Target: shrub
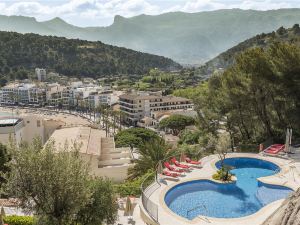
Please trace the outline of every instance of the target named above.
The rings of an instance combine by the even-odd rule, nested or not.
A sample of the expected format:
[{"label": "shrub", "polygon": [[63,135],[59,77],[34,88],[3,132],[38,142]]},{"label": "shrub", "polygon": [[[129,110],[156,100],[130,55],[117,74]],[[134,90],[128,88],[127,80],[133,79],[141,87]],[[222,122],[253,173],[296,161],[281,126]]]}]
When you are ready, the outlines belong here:
[{"label": "shrub", "polygon": [[231,181],[232,175],[234,175],[230,173],[230,171],[232,168],[227,166],[223,166],[220,170],[218,170],[216,174],[213,174],[212,178],[216,180],[227,181]]},{"label": "shrub", "polygon": [[[141,195],[141,186],[142,184],[145,180],[147,177],[147,181],[153,181],[154,179],[155,173],[152,171],[150,169],[147,173],[142,176],[139,177],[132,180],[127,180],[126,182],[119,184],[114,185],[115,192],[119,194],[121,198],[122,197],[131,196],[135,196],[137,197]],[[145,184],[143,184],[147,186],[151,184],[149,183]]]},{"label": "shrub", "polygon": [[13,215],[9,216],[5,216],[4,218],[4,222],[10,225],[33,225],[34,223],[34,218],[30,216],[20,216]]}]

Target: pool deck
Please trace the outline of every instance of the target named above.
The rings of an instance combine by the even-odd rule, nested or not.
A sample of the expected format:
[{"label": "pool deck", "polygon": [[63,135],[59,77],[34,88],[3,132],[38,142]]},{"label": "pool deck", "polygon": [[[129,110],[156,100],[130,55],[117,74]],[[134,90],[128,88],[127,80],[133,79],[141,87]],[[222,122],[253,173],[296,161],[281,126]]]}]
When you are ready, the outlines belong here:
[{"label": "pool deck", "polygon": [[[158,224],[165,225],[195,224],[200,225],[204,225],[208,224],[213,225],[260,225],[279,208],[284,200],[279,200],[269,204],[253,214],[245,217],[229,219],[212,218],[203,216],[199,216],[192,220],[186,219],[172,212],[165,203],[164,198],[167,191],[174,186],[187,181],[203,179],[211,180],[212,175],[216,172],[215,164],[219,159],[217,155],[212,155],[202,159],[201,161],[203,166],[201,169],[195,168],[190,172],[186,173],[184,177],[180,177],[179,181],[172,181],[168,179],[162,179],[160,183],[162,185],[152,192],[149,199],[158,205]],[[300,162],[274,157],[264,156],[258,154],[242,153],[229,153],[226,158],[237,157],[247,157],[265,160],[275,163],[281,168],[280,172],[271,176],[258,178],[264,183],[285,186],[295,190],[300,187]],[[145,211],[142,205],[140,205],[141,211]]]}]

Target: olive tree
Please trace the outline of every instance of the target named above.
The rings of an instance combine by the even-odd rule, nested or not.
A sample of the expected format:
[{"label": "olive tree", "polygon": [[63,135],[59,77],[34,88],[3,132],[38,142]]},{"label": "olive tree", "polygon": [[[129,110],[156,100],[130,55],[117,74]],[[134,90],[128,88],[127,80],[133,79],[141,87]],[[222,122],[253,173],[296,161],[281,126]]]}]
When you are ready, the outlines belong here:
[{"label": "olive tree", "polygon": [[34,213],[38,218],[38,224],[53,224],[62,225],[71,224],[75,219],[76,215],[86,204],[90,200],[91,194],[90,190],[87,185],[89,180],[88,171],[88,166],[81,159],[78,152],[78,146],[75,145],[70,147],[67,146],[59,152],[55,147],[54,143],[50,142],[43,147],[40,142],[36,140],[31,144],[11,145],[9,149],[12,157],[10,164],[11,173],[6,186],[6,190],[10,195],[19,199],[21,203],[21,207]]}]

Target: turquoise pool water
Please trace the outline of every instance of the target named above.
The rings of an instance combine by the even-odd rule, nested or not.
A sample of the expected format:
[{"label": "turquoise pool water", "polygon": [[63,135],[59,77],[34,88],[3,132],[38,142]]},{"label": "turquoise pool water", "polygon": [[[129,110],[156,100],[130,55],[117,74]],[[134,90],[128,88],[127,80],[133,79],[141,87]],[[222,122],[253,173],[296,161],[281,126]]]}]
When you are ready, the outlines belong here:
[{"label": "turquoise pool water", "polygon": [[[225,164],[235,167],[231,171],[237,178],[237,182],[229,184],[221,184],[208,180],[197,180],[180,184],[170,189],[165,196],[165,202],[172,211],[181,216],[191,220],[200,215],[219,218],[235,218],[242,217],[253,214],[266,205],[277,200],[285,198],[293,191],[287,187],[265,184],[258,181],[257,178],[272,175],[280,171],[278,166],[270,162],[262,160],[250,158],[230,158],[225,160]],[[215,166],[220,167],[220,162],[217,162]]]}]

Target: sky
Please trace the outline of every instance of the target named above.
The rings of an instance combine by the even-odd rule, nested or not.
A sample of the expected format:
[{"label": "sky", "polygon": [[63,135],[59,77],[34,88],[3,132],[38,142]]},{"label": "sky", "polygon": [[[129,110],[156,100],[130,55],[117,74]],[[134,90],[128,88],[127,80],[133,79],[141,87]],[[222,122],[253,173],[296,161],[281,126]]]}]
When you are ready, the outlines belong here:
[{"label": "sky", "polygon": [[114,15],[120,15],[126,17],[130,17],[142,14],[155,15],[169,12],[178,11],[191,12],[210,11],[220,9],[236,8],[247,9],[266,10],[284,8],[300,8],[300,0],[22,0],[0,0],[0,14],[5,15],[19,15],[35,17],[39,21],[43,21],[51,19],[55,17],[59,17],[71,24],[83,27],[90,26],[107,26],[113,23]]}]

